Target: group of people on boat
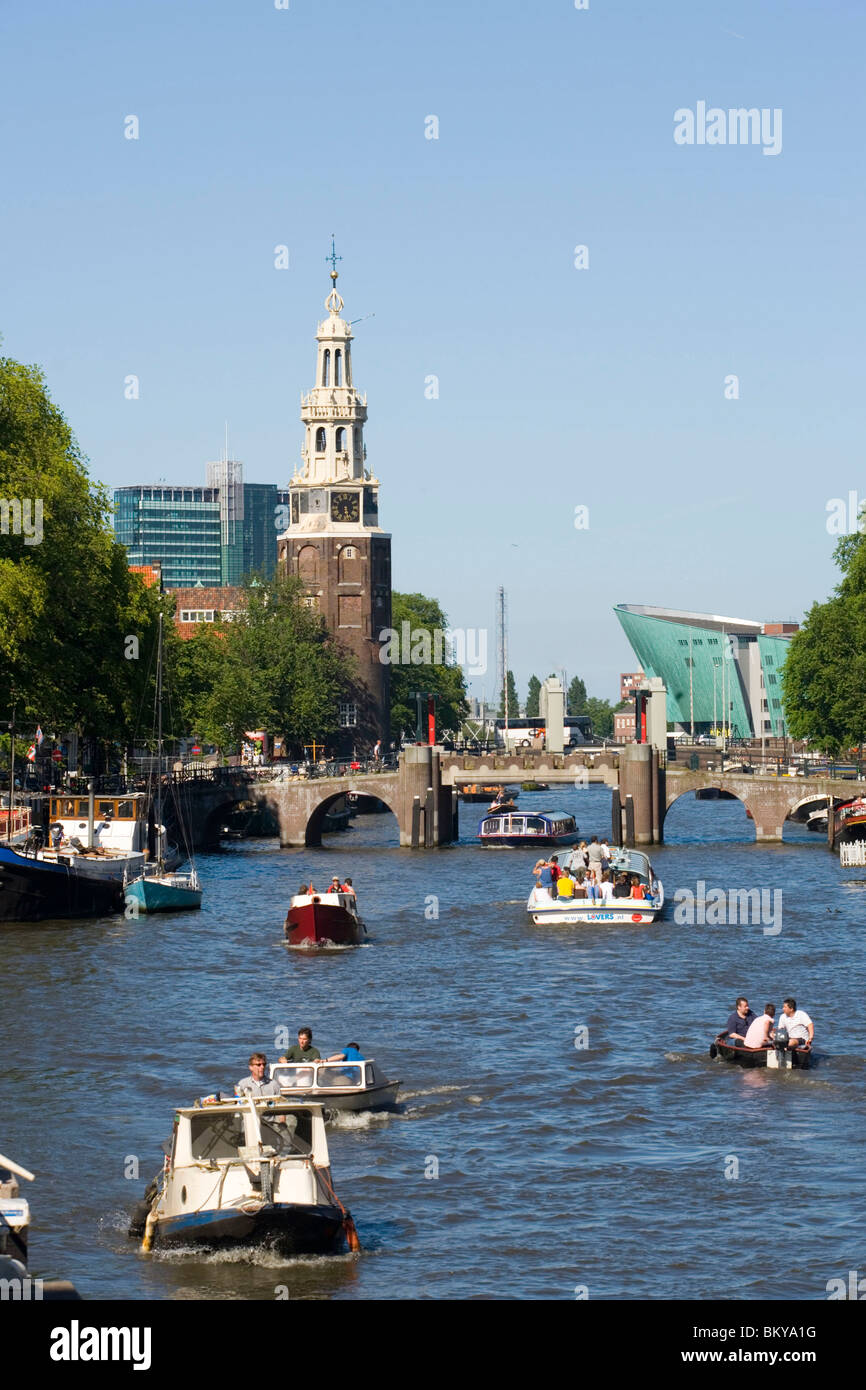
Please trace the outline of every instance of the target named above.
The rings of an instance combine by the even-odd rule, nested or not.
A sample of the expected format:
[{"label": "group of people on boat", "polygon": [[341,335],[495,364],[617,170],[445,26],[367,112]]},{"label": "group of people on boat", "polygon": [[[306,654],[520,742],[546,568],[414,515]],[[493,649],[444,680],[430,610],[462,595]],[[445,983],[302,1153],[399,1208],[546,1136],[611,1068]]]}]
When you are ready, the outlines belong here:
[{"label": "group of people on boat", "polygon": [[776,1025],[775,1019],[776,1009],[773,1003],[765,1003],[763,1015],[756,1015],[750,1008],[746,997],[741,996],[736,999],[735,1010],[730,1014],[720,1040],[730,1045],[758,1049],[770,1046],[783,1046],[790,1049],[811,1046],[814,1035],[813,1021],[805,1011],[797,1008],[796,1000],[790,996],[783,1001],[781,1017]]},{"label": "group of people on boat", "polygon": [[[320,891],[331,894],[340,893],[347,895],[353,899],[357,900],[357,895],[353,885],[352,877],[347,877],[342,883],[339,876],[334,874],[330,884],[326,889]],[[298,892],[299,896],[313,895],[317,892],[312,881],[308,883],[301,883]]]},{"label": "group of people on boat", "polygon": [[593,836],[589,846],[583,840],[571,856],[571,869],[560,866],[556,853],[547,860],[539,858],[533,869],[537,887],[546,890],[551,898],[588,900],[604,905],[623,898],[652,902],[653,897],[648,885],[636,874],[610,869],[611,851],[607,840]]},{"label": "group of people on boat", "polygon": [[[313,1046],[313,1031],[307,1026],[302,1026],[298,1031],[298,1043],[288,1048],[284,1054],[278,1058],[278,1063],[323,1061],[332,1062],[346,1061],[353,1062],[364,1061],[363,1055],[356,1042],[351,1042],[336,1054],[323,1058],[319,1050]],[[262,1052],[254,1052],[249,1059],[249,1075],[238,1081],[234,1091],[239,1096],[250,1094],[254,1097],[278,1095],[282,1092],[279,1083],[269,1078],[267,1056]]]}]

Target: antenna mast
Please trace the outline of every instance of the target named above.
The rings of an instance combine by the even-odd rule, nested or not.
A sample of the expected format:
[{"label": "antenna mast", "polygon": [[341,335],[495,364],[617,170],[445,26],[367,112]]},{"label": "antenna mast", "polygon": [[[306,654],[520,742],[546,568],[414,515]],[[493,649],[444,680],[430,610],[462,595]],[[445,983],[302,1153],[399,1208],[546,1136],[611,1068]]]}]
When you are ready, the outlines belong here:
[{"label": "antenna mast", "polygon": [[498,663],[502,682],[505,742],[506,750],[508,746],[509,708],[508,677],[508,666],[507,597],[504,586],[499,586],[497,593],[497,635]]}]

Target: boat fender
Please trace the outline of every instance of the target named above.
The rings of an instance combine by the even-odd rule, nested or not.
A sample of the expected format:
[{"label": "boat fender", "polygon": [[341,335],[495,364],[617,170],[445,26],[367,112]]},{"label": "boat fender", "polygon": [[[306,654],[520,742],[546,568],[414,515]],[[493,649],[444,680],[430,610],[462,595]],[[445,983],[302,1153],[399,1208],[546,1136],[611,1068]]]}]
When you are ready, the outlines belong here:
[{"label": "boat fender", "polygon": [[343,1222],[343,1228],[344,1232],[350,1252],[357,1253],[362,1249],[359,1237],[352,1217],[350,1213],[346,1211]]},{"label": "boat fender", "polygon": [[715,1043],[711,1043],[709,1049],[709,1055],[710,1059],[715,1059],[717,1055],[717,1048]]},{"label": "boat fender", "polygon": [[141,1244],[140,1249],[142,1253],[149,1253],[152,1249],[156,1219],[156,1213],[154,1209],[151,1209],[145,1222],[144,1233]]}]

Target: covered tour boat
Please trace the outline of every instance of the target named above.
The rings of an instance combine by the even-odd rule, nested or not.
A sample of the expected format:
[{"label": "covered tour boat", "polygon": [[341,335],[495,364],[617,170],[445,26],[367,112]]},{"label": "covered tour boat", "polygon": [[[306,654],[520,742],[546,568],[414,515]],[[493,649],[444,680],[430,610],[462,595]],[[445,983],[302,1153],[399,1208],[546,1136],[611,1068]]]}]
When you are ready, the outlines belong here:
[{"label": "covered tour boat", "polygon": [[752,1048],[726,1041],[727,1034],[720,1034],[709,1047],[710,1059],[719,1059],[726,1062],[745,1067],[765,1067],[773,1069],[805,1069],[811,1066],[812,1051],[811,1044],[805,1043],[796,1048],[770,1043],[760,1048]]},{"label": "covered tour boat", "polygon": [[204,1101],[176,1110],[169,1157],[132,1217],[129,1234],[141,1238],[142,1252],[156,1247],[200,1243],[209,1246],[261,1245],[284,1255],[337,1252],[360,1247],[351,1217],[333,1189],[322,1105],[270,1097],[247,1097]]},{"label": "covered tour boat", "polygon": [[326,1119],[332,1111],[372,1111],[394,1109],[400,1082],[387,1080],[374,1060],[366,1059],[361,1062],[274,1063],[270,1067],[271,1079],[278,1083],[284,1096],[320,1102],[324,1107]]},{"label": "covered tour boat", "polygon": [[[577,925],[586,924],[638,925],[652,923],[661,915],[664,905],[664,890],[661,881],[656,877],[648,857],[640,851],[632,849],[614,849],[608,867],[615,879],[623,875],[629,879],[629,896],[613,897],[605,903],[584,898],[552,896],[545,887],[534,885],[527,903],[527,911],[536,925],[549,924]],[[581,851],[572,851],[563,858],[561,866],[573,875],[584,867]],[[632,896],[632,887],[639,887],[642,897]]]},{"label": "covered tour boat", "polygon": [[489,814],[480,822],[476,838],[484,845],[497,845],[522,848],[529,846],[561,846],[573,844],[578,836],[578,827],[573,816],[564,812],[526,813],[512,811]]},{"label": "covered tour boat", "polygon": [[284,928],[289,946],[309,948],[361,945],[366,936],[366,927],[359,917],[355,895],[339,891],[301,893],[292,897]]}]

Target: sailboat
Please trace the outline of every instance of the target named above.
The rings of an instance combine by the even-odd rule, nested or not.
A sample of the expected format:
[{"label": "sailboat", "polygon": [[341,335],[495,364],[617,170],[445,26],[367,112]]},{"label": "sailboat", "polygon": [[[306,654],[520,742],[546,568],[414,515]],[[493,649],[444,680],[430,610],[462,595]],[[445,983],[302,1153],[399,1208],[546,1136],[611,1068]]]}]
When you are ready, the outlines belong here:
[{"label": "sailboat", "polygon": [[[159,856],[154,862],[145,865],[141,875],[127,882],[125,886],[126,903],[135,902],[144,912],[176,911],[201,908],[202,890],[194,863],[188,873],[168,872],[163,852],[165,837],[159,837]],[[163,616],[160,612],[157,657],[157,756],[156,827],[162,826],[163,746],[162,724],[163,660]]]}]

